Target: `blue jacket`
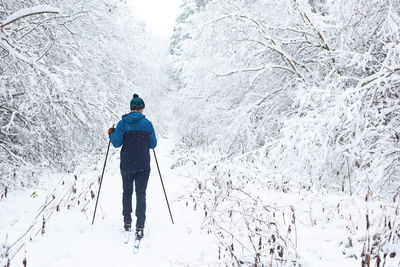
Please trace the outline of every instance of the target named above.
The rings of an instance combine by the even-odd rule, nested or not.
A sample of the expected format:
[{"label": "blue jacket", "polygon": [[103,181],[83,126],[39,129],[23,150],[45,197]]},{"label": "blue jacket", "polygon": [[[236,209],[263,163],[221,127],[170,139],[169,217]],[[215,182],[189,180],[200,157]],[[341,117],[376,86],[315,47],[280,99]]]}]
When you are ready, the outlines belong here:
[{"label": "blue jacket", "polygon": [[134,172],[142,170],[150,170],[150,149],[154,149],[157,145],[157,141],[152,123],[142,114],[135,111],[129,113],[122,116],[122,120],[118,123],[114,132],[109,134],[110,140],[114,147],[120,147],[122,144],[120,167],[122,171]]}]

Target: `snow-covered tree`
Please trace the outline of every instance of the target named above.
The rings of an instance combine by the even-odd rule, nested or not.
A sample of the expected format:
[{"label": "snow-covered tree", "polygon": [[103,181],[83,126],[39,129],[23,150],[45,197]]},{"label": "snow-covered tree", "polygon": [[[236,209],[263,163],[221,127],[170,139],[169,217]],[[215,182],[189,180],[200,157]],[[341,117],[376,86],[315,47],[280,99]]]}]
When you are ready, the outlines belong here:
[{"label": "snow-covered tree", "polygon": [[[136,20],[123,1],[113,0],[88,0],[76,2],[66,1],[4,1],[0,3],[0,83],[0,122],[0,157],[1,187],[11,187],[23,185],[36,181],[35,174],[40,170],[40,166],[70,171],[88,154],[97,154],[104,149],[107,128],[117,121],[119,114],[128,111],[130,98],[133,92],[137,92],[145,97],[162,92],[164,88],[162,79],[161,69],[153,59],[152,50],[146,48],[151,41],[149,36],[145,31],[144,24]],[[150,92],[150,88],[157,88],[158,92]],[[148,73],[155,73],[154,77]]]},{"label": "snow-covered tree", "polygon": [[[222,152],[223,157],[243,154],[250,160],[262,158],[284,173],[285,177],[303,184],[342,188],[344,179],[349,190],[348,179],[363,183],[368,176],[377,178],[381,185],[398,185],[396,152],[398,140],[395,121],[398,78],[398,8],[395,1],[381,2],[362,2],[350,1],[345,4],[332,1],[211,1],[204,11],[191,15],[192,25],[185,31],[193,37],[182,41],[182,55],[177,57],[177,69],[181,70],[180,82],[184,87],[177,94],[182,101],[177,105],[176,112],[182,115],[180,132],[184,141],[191,146],[205,145],[210,149]],[[201,109],[191,109],[194,105]]]},{"label": "snow-covered tree", "polygon": [[183,0],[180,6],[181,11],[176,20],[176,25],[174,29],[174,33],[171,38],[170,51],[171,55],[181,55],[181,43],[186,39],[191,38],[190,32],[186,30],[189,25],[191,26],[191,16],[203,10],[209,1],[210,0]]},{"label": "snow-covered tree", "polygon": [[310,13],[311,20],[318,21],[314,28],[322,29],[330,48],[331,62],[327,61],[326,71],[313,85],[298,87],[296,101],[299,111],[285,123],[284,134],[274,154],[277,163],[287,176],[295,177],[300,180],[309,177],[311,184],[320,184],[325,187],[336,187],[349,192],[360,187],[380,193],[393,193],[399,190],[398,159],[398,124],[399,84],[399,37],[398,32],[400,28],[399,9],[395,1],[376,2],[364,1],[353,1],[345,5],[333,2],[324,5],[327,14]]},{"label": "snow-covered tree", "polygon": [[[229,184],[244,191],[254,183],[258,187],[278,188],[283,191],[299,188],[315,191],[340,191],[361,196],[393,197],[400,189],[399,162],[399,93],[400,69],[399,54],[400,6],[397,0],[380,1],[252,0],[209,1],[203,10],[191,15],[191,23],[181,32],[192,37],[180,41],[180,54],[174,53],[179,77],[180,89],[175,92],[174,106],[178,119],[177,129],[181,140],[180,150],[195,164],[200,164],[199,156],[210,173],[212,184],[207,184],[208,179],[200,180],[193,199],[204,203],[207,223],[216,219],[210,228],[218,236],[229,223],[229,218],[219,210],[209,210],[223,199],[232,204],[251,202],[251,197],[234,201]],[[246,226],[246,218],[250,221],[255,218],[242,210],[240,217],[245,221],[230,232],[245,249],[247,238],[240,239]],[[380,245],[397,243],[384,228]],[[246,256],[236,251],[235,256],[244,260]],[[230,240],[219,236],[222,245]],[[250,230],[246,233],[252,237],[258,235]],[[200,157],[202,152],[209,155],[210,159]],[[269,235],[271,229],[264,229],[263,235]]]}]

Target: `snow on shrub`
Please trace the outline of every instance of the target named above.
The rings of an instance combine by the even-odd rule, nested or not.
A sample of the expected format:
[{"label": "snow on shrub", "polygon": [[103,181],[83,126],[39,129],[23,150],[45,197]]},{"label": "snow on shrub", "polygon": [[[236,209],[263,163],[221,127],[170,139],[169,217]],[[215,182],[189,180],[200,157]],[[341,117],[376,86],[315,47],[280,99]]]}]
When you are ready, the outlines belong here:
[{"label": "snow on shrub", "polygon": [[[218,242],[218,250],[216,255],[221,265],[232,266],[301,266],[297,253],[297,236],[296,215],[294,207],[264,202],[260,195],[259,187],[256,191],[254,184],[247,185],[243,175],[247,170],[233,167],[228,163],[220,162],[208,153],[198,153],[191,151],[192,161],[202,171],[193,174],[193,190],[185,196],[186,206],[204,214],[202,225],[203,231],[214,236]],[[249,191],[249,187],[255,189]],[[174,168],[179,167],[177,163]]]},{"label": "snow on shrub", "polygon": [[148,43],[154,43],[145,31],[144,24],[136,20],[123,2],[111,0],[80,1],[77,3],[69,1],[15,1],[11,0],[0,3],[0,142],[0,192],[7,188],[24,186],[37,181],[37,174],[41,167],[64,171],[71,171],[86,158],[88,154],[95,155],[101,153],[106,145],[106,130],[119,119],[120,115],[129,111],[129,102],[134,92],[149,98],[147,105],[151,109],[151,94],[159,95],[163,89],[162,80],[164,76],[157,74],[153,77],[148,73],[159,73],[162,67],[157,65],[162,58],[149,60],[152,49],[146,49]]},{"label": "snow on shrub", "polygon": [[[400,54],[400,6],[397,1],[309,1],[305,0],[265,1],[205,1],[201,8],[192,8],[190,14],[177,24],[177,36],[182,38],[172,43],[177,84],[173,105],[177,120],[177,131],[183,144],[179,150],[186,155],[185,145],[193,151],[211,153],[217,170],[223,163],[244,170],[239,183],[274,184],[280,190],[288,186],[307,189],[313,192],[342,191],[349,195],[362,196],[371,192],[375,200],[389,199],[400,190],[399,154]],[[253,248],[257,234],[252,227],[246,229],[246,222],[253,218],[246,209],[258,212],[263,205],[254,203],[250,199],[228,191],[226,172],[211,177],[199,179],[199,188],[194,198],[207,211],[206,218],[212,232],[219,238],[226,256],[231,255],[234,264],[254,265],[257,258],[247,259],[240,249],[232,253],[228,246]],[[385,226],[375,230],[369,239],[356,239],[358,244],[365,242],[365,248],[357,246],[358,259],[365,265],[368,257],[382,263],[384,255],[399,244],[398,231]],[[230,223],[229,209],[240,208],[239,226]],[[286,261],[297,260],[292,246],[287,246]],[[381,211],[389,217],[399,212],[396,208]],[[267,223],[271,221],[270,213],[257,216]],[[274,171],[276,175],[255,175],[266,170]],[[267,226],[264,231],[267,237],[276,230]],[[190,155],[186,162],[196,162],[196,156]],[[371,245],[374,236],[376,234],[376,246]],[[215,211],[213,204],[223,208]],[[231,235],[224,233],[224,229],[231,231]],[[257,255],[257,248],[250,255]]]},{"label": "snow on shrub", "polygon": [[399,188],[399,150],[398,115],[400,70],[399,65],[399,8],[396,2],[347,1],[345,6],[334,1],[293,1],[224,1],[210,2],[202,9],[195,11],[183,22],[178,23],[180,36],[191,36],[172,45],[176,62],[176,74],[180,87],[177,91],[174,109],[178,118],[178,130],[183,142],[190,146],[200,147],[220,153],[222,158],[242,157],[246,155],[248,159],[262,158],[286,177],[307,188],[313,187],[364,193],[368,186],[376,186],[383,195],[392,193]]},{"label": "snow on shrub", "polygon": [[400,194],[398,193],[384,203],[370,203],[369,198],[374,194],[371,192],[365,196],[365,207],[358,210],[364,217],[362,222],[352,221],[352,225],[348,227],[349,231],[349,235],[346,242],[341,244],[344,255],[357,259],[360,262],[362,267],[371,266],[397,266],[400,262],[399,248],[400,240],[400,224],[397,219],[400,213],[400,209],[399,202]]}]

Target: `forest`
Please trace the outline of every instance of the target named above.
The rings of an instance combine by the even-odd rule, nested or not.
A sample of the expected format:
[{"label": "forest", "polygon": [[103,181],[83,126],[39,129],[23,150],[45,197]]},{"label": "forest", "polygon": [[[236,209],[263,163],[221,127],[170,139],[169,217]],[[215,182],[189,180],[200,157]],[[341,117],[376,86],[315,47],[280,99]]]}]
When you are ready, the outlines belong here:
[{"label": "forest", "polygon": [[[323,266],[305,252],[305,247],[316,242],[301,237],[319,227],[330,229],[336,236],[334,250],[355,266],[400,266],[400,0],[182,0],[172,35],[168,43],[159,42],[127,6],[125,0],[90,0],[76,1],[34,0],[26,1],[0,0],[0,197],[0,216],[6,216],[7,199],[15,192],[32,191],[46,183],[43,174],[47,172],[70,175],[87,171],[98,172],[90,180],[74,182],[76,195],[62,203],[66,207],[95,193],[99,170],[92,165],[102,164],[108,139],[107,130],[126,112],[133,93],[138,92],[146,102],[146,115],[152,119],[159,139],[172,143],[172,148],[163,154],[172,162],[168,168],[172,176],[185,177],[185,190],[176,193],[173,204],[182,208],[182,217],[190,211],[201,215],[199,231],[214,240],[213,253],[205,263],[214,266]],[[0,266],[9,266],[11,250],[4,228],[0,233]],[[31,224],[41,228],[40,217]],[[93,195],[87,202],[92,210]],[[332,266],[342,266],[333,260]],[[21,238],[23,244],[30,242]]]}]

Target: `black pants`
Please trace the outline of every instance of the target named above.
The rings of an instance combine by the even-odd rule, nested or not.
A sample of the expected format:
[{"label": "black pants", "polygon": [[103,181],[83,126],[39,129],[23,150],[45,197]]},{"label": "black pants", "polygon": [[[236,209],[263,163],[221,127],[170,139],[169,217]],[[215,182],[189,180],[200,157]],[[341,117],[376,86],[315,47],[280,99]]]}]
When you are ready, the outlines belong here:
[{"label": "black pants", "polygon": [[123,183],[123,196],[122,200],[123,204],[123,212],[124,222],[131,222],[132,220],[131,216],[132,210],[132,201],[133,187],[133,183],[135,183],[136,201],[136,210],[135,214],[137,218],[136,227],[144,227],[145,220],[146,218],[145,214],[146,210],[146,190],[150,172],[150,170],[144,170],[136,172],[130,172],[121,170],[121,172]]}]

